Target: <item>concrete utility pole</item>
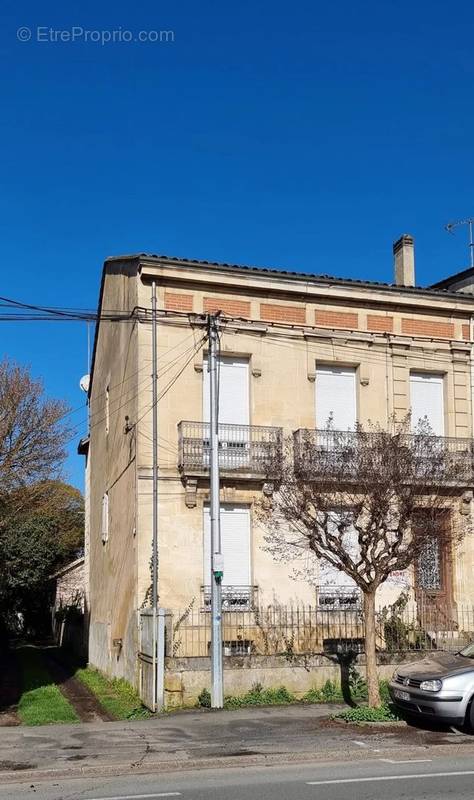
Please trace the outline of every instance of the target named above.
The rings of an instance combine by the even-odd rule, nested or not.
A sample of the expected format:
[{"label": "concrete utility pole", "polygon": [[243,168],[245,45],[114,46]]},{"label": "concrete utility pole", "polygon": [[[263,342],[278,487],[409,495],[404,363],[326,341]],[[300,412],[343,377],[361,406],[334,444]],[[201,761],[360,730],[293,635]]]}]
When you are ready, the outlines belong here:
[{"label": "concrete utility pole", "polygon": [[209,314],[208,319],[209,353],[208,365],[210,392],[210,503],[211,557],[211,616],[212,620],[211,633],[211,707],[216,708],[223,708],[223,656],[222,633],[222,589],[223,565],[220,522],[220,489],[219,456],[218,409],[218,367],[217,360],[218,338],[219,337],[217,316]]},{"label": "concrete utility pole", "polygon": [[152,447],[152,565],[152,606],[156,612],[158,597],[158,420],[157,397],[157,310],[156,283],[152,282],[152,295],[151,299],[152,305],[152,438],[153,442]]}]

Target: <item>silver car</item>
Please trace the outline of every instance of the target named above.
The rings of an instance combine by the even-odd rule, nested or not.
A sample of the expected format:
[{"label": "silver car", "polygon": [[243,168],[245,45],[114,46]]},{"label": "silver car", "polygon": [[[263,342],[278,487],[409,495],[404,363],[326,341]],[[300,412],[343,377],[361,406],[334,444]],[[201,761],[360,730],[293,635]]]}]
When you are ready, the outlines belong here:
[{"label": "silver car", "polygon": [[395,672],[389,685],[390,695],[395,705],[408,714],[421,715],[427,718],[430,717],[448,725],[461,725],[466,724],[474,729],[474,642],[457,653],[436,652],[416,662],[400,665]]}]

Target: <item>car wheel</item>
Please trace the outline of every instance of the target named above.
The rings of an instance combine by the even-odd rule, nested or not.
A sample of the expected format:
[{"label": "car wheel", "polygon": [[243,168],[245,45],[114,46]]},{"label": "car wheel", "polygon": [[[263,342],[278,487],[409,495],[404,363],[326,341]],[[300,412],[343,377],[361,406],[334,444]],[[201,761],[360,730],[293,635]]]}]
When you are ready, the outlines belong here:
[{"label": "car wheel", "polygon": [[471,698],[467,709],[465,722],[466,726],[470,731],[474,733],[474,698]]}]

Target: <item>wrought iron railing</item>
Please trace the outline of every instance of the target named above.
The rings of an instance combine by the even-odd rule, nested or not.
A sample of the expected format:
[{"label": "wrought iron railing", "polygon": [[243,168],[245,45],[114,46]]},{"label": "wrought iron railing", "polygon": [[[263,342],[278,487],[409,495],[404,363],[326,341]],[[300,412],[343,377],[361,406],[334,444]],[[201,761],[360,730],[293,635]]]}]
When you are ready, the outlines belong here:
[{"label": "wrought iron railing", "polygon": [[362,597],[360,589],[356,586],[352,587],[347,586],[343,587],[325,585],[316,587],[317,601],[319,608],[329,610],[337,610],[342,609],[347,610],[356,609],[360,609],[362,604]]},{"label": "wrought iron railing", "polygon": [[[223,642],[225,655],[293,656],[351,651],[359,652],[363,649],[365,632],[364,613],[361,608],[337,608],[314,606],[279,606],[247,608],[228,608],[223,615]],[[456,652],[474,640],[474,606],[457,606],[446,609],[435,605],[429,609],[414,602],[402,610],[397,604],[377,609],[375,624],[376,644],[378,653],[407,653],[442,650]],[[211,616],[205,608],[171,611],[167,631],[167,654],[179,657],[208,656],[211,637]]]},{"label": "wrought iron railing", "polygon": [[[272,466],[278,463],[282,447],[282,429],[277,427],[219,424],[219,464],[222,471],[227,472],[266,476],[271,472]],[[208,423],[183,421],[178,424],[179,448],[179,469],[184,475],[208,473],[210,465],[210,427]]]},{"label": "wrought iron railing", "polygon": [[[376,463],[377,437],[385,436],[376,432],[299,429],[294,432],[294,459],[297,472],[319,477],[355,480],[370,469],[372,477],[376,475]],[[398,441],[398,453],[401,457],[402,448],[406,448],[407,456],[406,462],[409,468],[408,474],[415,480],[433,485],[453,482],[463,486],[474,485],[474,440],[470,438],[462,438],[400,434]],[[383,460],[387,454],[379,446],[379,457]]]},{"label": "wrought iron railing", "polygon": [[[257,586],[232,586],[224,585],[222,588],[222,607],[223,611],[246,611],[251,610],[257,606]],[[209,611],[211,607],[211,586],[201,586],[203,601],[203,609]]]}]

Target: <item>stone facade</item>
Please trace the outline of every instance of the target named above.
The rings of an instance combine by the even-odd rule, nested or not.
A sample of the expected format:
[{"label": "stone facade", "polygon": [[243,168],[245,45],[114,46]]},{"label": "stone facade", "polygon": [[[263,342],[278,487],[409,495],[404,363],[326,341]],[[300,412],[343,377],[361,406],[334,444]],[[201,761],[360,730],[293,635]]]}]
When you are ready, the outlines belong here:
[{"label": "stone facade", "polygon": [[[203,376],[206,348],[197,348],[203,334],[205,313],[221,310],[227,318],[221,338],[221,354],[249,359],[251,426],[278,426],[287,435],[300,428],[315,428],[315,377],[317,365],[338,365],[355,368],[358,420],[386,425],[393,416],[402,419],[410,409],[409,383],[411,371],[437,373],[443,377],[446,437],[471,439],[473,411],[473,361],[470,334],[474,300],[469,294],[332,279],[324,277],[140,255],[105,261],[99,308],[131,312],[128,323],[100,322],[97,329],[90,391],[89,500],[88,541],[89,661],[105,671],[137,683],[138,609],[145,603],[149,589],[152,539],[152,496],[151,333],[150,314],[136,309],[150,309],[151,282],[156,281],[160,314],[158,326],[159,510],[158,524],[160,605],[176,610],[203,603],[203,509],[210,496],[207,475],[188,475],[178,468],[178,426],[181,421],[203,422]],[[265,489],[260,478],[228,474],[222,477],[221,501],[250,508],[251,583],[257,587],[260,604],[316,603],[314,586],[291,579],[291,566],[276,561],[264,548],[264,532],[254,519],[253,508]],[[466,540],[459,551],[452,554],[452,598],[455,603],[473,603],[472,574],[474,542]],[[386,603],[401,593],[396,581],[384,587]],[[107,528],[104,532],[104,498],[107,494]]]}]

